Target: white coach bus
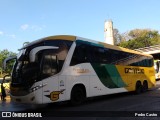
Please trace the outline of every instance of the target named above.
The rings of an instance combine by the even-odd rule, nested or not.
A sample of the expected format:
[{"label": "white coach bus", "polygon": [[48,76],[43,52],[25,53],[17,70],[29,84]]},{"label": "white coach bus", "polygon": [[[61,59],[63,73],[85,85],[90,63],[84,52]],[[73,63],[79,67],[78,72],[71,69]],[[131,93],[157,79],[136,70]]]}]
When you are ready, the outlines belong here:
[{"label": "white coach bus", "polygon": [[[17,102],[26,103],[44,104],[54,102],[65,101],[70,100],[72,104],[79,104],[83,102],[85,98],[90,97],[110,94],[123,92],[134,91],[138,93],[143,91],[147,91],[148,88],[152,88],[155,84],[155,74],[153,64],[153,56],[147,55],[131,50],[99,42],[94,41],[76,36],[60,35],[58,36],[52,36],[40,39],[32,42],[28,44],[21,48],[19,54],[15,57],[16,61],[13,68],[11,85],[10,90],[12,100]],[[6,63],[9,59],[3,63],[5,67]]]}]

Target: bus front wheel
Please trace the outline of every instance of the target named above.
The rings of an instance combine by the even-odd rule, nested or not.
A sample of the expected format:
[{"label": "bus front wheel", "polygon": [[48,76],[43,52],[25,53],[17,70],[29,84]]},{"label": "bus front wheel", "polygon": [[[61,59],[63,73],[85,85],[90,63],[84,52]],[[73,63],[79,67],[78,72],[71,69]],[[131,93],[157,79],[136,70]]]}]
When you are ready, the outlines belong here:
[{"label": "bus front wheel", "polygon": [[74,87],[73,88],[71,94],[71,104],[74,105],[78,105],[84,102],[85,98],[86,98],[85,91],[83,88],[84,87],[76,86]]}]

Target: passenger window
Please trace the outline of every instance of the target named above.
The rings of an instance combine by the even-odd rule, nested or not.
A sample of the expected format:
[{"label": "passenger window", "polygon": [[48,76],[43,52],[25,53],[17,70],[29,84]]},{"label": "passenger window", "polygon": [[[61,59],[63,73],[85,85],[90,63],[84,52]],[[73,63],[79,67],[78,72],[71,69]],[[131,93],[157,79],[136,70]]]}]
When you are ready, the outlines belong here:
[{"label": "passenger window", "polygon": [[78,45],[78,47],[77,45],[73,54],[72,59],[70,64],[71,66],[74,65],[82,63],[84,63],[88,62],[87,54],[87,50],[85,45]]}]

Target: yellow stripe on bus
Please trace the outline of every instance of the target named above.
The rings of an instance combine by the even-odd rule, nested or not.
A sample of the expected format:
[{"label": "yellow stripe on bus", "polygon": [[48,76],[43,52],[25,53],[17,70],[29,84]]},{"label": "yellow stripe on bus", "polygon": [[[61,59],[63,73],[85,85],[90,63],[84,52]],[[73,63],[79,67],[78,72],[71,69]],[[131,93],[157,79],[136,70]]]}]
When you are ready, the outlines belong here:
[{"label": "yellow stripe on bus", "polygon": [[150,88],[154,86],[155,86],[155,72],[153,67],[148,68],[144,67],[140,67],[128,66],[122,66],[116,65],[117,70],[118,70],[121,77],[124,82],[127,86],[128,87],[124,87],[129,91],[134,91],[135,89],[136,83],[138,80],[141,81],[142,86],[143,85],[143,81],[146,80],[147,80],[148,84],[148,88]]},{"label": "yellow stripe on bus", "polygon": [[58,36],[54,36],[46,37],[45,40],[55,40],[59,39],[71,41],[75,41],[76,40],[76,36],[66,35],[56,35]]}]

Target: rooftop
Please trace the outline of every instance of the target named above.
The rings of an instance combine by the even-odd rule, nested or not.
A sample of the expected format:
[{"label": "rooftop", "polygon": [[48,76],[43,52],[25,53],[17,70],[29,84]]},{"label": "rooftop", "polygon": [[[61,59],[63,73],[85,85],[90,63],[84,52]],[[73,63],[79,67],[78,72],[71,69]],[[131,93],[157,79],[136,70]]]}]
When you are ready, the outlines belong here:
[{"label": "rooftop", "polygon": [[136,51],[147,54],[155,54],[160,53],[160,44],[152,46],[142,48],[136,49],[134,50]]}]

